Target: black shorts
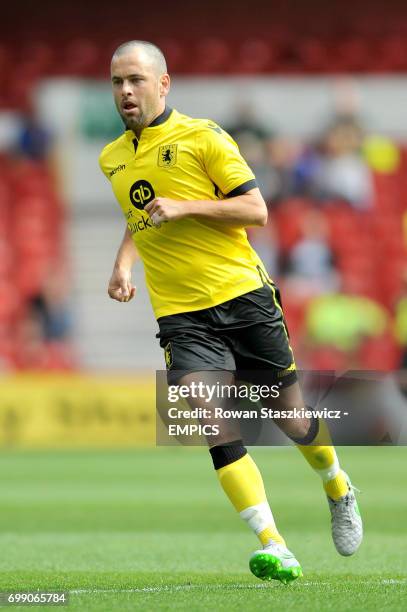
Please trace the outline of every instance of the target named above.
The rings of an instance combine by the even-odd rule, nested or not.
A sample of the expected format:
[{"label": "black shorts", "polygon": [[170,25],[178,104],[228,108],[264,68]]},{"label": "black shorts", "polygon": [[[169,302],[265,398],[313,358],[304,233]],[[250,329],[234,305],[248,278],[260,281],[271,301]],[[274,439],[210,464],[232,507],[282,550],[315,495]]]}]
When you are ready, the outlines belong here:
[{"label": "black shorts", "polygon": [[280,387],[289,386],[297,380],[293,355],[289,342],[287,329],[283,315],[279,291],[274,284],[266,284],[260,288],[208,309],[166,316],[158,318],[160,346],[164,349],[168,384],[177,384],[180,377],[188,373],[200,371],[235,371],[237,380],[260,384],[281,383]]}]

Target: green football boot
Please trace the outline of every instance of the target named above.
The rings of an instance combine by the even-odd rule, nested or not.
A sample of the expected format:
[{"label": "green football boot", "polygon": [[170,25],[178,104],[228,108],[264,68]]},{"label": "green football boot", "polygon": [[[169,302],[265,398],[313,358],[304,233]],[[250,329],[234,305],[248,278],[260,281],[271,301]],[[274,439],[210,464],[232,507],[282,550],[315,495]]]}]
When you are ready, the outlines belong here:
[{"label": "green football boot", "polygon": [[302,568],[292,553],[288,549],[281,545],[276,543],[270,543],[261,550],[255,551],[250,559],[249,565],[252,573],[257,577],[263,580],[276,580],[281,582],[287,584],[303,576]]}]

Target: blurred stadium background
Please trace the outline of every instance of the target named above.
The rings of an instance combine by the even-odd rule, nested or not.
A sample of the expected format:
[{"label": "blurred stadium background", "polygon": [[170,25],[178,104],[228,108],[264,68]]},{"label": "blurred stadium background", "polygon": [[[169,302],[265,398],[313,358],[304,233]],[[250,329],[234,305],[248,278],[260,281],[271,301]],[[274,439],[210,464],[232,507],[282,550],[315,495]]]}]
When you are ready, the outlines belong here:
[{"label": "blurred stadium background", "polygon": [[[139,295],[129,306],[110,301],[105,290],[125,223],[108,185],[98,168],[98,154],[105,143],[120,135],[122,128],[110,95],[109,64],[112,51],[122,42],[134,38],[152,40],[164,50],[173,82],[168,104],[189,115],[214,119],[233,135],[257,176],[269,209],[269,225],[260,231],[249,231],[251,240],[280,289],[297,361],[302,368],[403,370],[407,363],[407,5],[401,1],[360,0],[352,3],[312,1],[259,1],[238,6],[232,1],[196,3],[155,1],[146,8],[124,0],[116,4],[104,0],[79,3],[25,0],[2,7],[0,54],[0,276],[0,444],[5,450],[79,446],[118,447],[154,444],[154,371],[163,368],[163,356],[154,338],[156,327],[140,268],[133,273]],[[23,469],[18,456],[5,454],[10,477]],[[46,477],[50,464],[39,458],[38,473]],[[12,507],[17,509],[20,493],[11,488]],[[39,489],[33,488],[31,500],[40,499]],[[12,517],[2,527],[12,531]]]},{"label": "blurred stadium background", "polygon": [[[104,1],[84,4],[43,2],[40,11],[29,1],[8,5],[1,17],[0,69],[4,84],[0,96],[0,348],[0,368],[6,374],[29,372],[77,375],[102,372],[106,374],[141,373],[144,381],[164,362],[154,335],[156,328],[139,267],[134,274],[139,290],[138,299],[126,308],[106,298],[106,287],[123,228],[122,217],[96,161],[102,146],[123,130],[111,100],[108,70],[111,53],[121,41],[137,37],[155,41],[165,51],[173,81],[169,104],[194,116],[210,117],[232,133],[257,176],[271,213],[268,228],[248,233],[280,289],[298,364],[303,368],[397,370],[406,365],[407,326],[407,173],[407,10],[402,2],[393,2],[391,11],[380,2],[330,3],[329,9],[321,2],[285,2],[257,3],[257,12],[247,5],[237,12],[228,0],[219,6],[211,0],[203,5],[158,2],[145,13],[133,16],[131,3],[120,4],[120,12]],[[92,404],[96,391],[81,396],[97,419],[102,420],[107,390]],[[7,417],[14,441],[21,407]],[[80,396],[59,410],[75,410]],[[25,391],[29,393],[35,379],[31,377]]]}]

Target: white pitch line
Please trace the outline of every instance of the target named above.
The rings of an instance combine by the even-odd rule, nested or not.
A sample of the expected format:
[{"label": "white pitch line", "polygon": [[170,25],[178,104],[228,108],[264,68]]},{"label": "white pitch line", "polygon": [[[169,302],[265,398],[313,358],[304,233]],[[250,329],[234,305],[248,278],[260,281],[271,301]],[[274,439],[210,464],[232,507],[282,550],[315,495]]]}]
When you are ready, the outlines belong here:
[{"label": "white pitch line", "polygon": [[[278,584],[276,583],[267,583],[255,585],[246,584],[224,585],[179,585],[156,587],[148,587],[125,589],[82,589],[70,590],[69,593],[74,595],[79,594],[84,594],[131,593],[149,593],[192,590],[196,589],[207,590],[257,589],[269,588]],[[363,581],[356,581],[355,586],[360,585],[398,585],[407,584],[407,579],[383,579],[378,581],[373,580]],[[335,583],[314,581],[304,582],[300,581],[295,583],[297,587],[306,586],[326,586]]]},{"label": "white pitch line", "polygon": [[261,589],[268,588],[269,584],[249,585],[179,585],[156,587],[147,587],[127,589],[84,589],[70,590],[69,593],[72,594],[101,593],[143,593],[154,592],[175,591],[199,589],[208,589],[215,590],[220,589],[224,590],[233,589]]}]

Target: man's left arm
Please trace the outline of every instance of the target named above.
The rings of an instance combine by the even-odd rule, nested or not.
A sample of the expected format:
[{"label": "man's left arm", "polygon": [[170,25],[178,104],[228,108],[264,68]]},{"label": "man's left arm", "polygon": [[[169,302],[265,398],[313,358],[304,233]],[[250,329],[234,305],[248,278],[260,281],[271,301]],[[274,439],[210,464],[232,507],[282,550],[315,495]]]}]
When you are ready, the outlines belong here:
[{"label": "man's left arm", "polygon": [[267,222],[267,208],[259,189],[254,188],[240,195],[222,200],[209,200],[181,201],[164,198],[157,198],[145,206],[144,210],[148,213],[154,224],[158,225],[164,222],[190,217],[218,221],[230,226],[240,227],[255,226],[264,226]]}]

